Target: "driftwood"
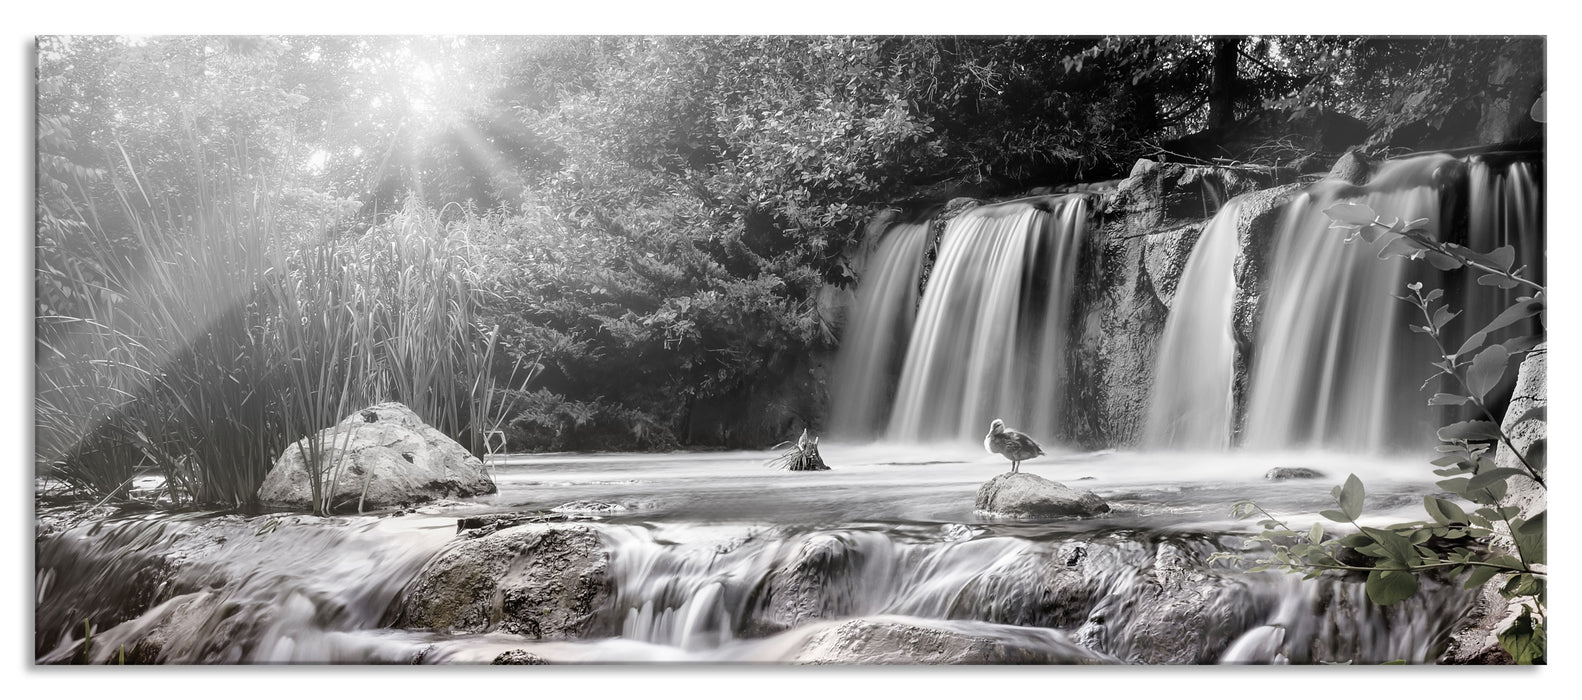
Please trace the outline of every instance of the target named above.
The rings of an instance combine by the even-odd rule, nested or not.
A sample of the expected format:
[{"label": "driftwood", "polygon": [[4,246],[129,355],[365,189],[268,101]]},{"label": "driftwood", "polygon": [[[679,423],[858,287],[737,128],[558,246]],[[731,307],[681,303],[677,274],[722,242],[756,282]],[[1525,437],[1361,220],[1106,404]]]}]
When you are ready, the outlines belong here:
[{"label": "driftwood", "polygon": [[806,428],[796,443],[783,442],[775,448],[788,447],[780,456],[770,460],[769,464],[778,469],[784,469],[790,471],[822,471],[831,469],[825,463],[819,453],[817,444],[819,438],[810,436]]}]

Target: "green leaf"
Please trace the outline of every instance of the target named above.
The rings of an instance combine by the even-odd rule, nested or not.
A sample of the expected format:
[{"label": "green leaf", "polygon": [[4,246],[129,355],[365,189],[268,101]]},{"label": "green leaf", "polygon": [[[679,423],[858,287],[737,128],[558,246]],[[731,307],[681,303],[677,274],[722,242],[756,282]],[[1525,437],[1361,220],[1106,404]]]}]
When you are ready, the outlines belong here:
[{"label": "green leaf", "polygon": [[1366,205],[1352,202],[1346,202],[1333,205],[1325,210],[1325,214],[1334,221],[1355,226],[1367,226],[1372,224],[1377,218],[1376,212]]},{"label": "green leaf", "polygon": [[1484,489],[1497,482],[1502,482],[1513,476],[1525,475],[1523,471],[1512,468],[1495,468],[1478,474],[1472,477],[1467,487],[1470,490],[1479,490]]},{"label": "green leaf", "polygon": [[1427,401],[1429,406],[1446,405],[1452,405],[1457,406],[1465,404],[1470,401],[1469,397],[1454,394],[1444,393],[1437,393]]},{"label": "green leaf", "polygon": [[[1475,334],[1474,337],[1481,335],[1485,336],[1490,333],[1542,312],[1545,308],[1545,302],[1542,296],[1536,296],[1529,299],[1515,303],[1508,307]],[[1465,354],[1458,351],[1458,355]]]},{"label": "green leaf", "polygon": [[1400,570],[1374,570],[1369,573],[1365,587],[1369,599],[1376,604],[1383,606],[1391,605],[1411,597],[1418,590],[1418,581],[1412,573]]},{"label": "green leaf", "polygon": [[1342,487],[1337,499],[1342,511],[1352,520],[1361,517],[1365,492],[1362,482],[1355,475],[1351,473]]},{"label": "green leaf", "polygon": [[1498,640],[1502,648],[1509,653],[1518,665],[1545,663],[1546,637],[1543,625],[1534,621],[1530,607],[1524,604],[1522,612],[1509,628],[1498,634]]},{"label": "green leaf", "polygon": [[1312,526],[1308,534],[1309,541],[1315,544],[1322,542],[1324,530],[1320,522],[1315,522]]},{"label": "green leaf", "polygon": [[1510,356],[1504,345],[1496,344],[1483,349],[1473,360],[1467,374],[1467,384],[1474,398],[1483,399],[1498,385],[1506,370]]},{"label": "green leaf", "polygon": [[1323,517],[1333,521],[1345,523],[1350,521],[1346,514],[1340,511],[1334,510],[1322,510],[1319,514]]},{"label": "green leaf", "polygon": [[1436,485],[1442,489],[1453,494],[1465,497],[1467,492],[1467,485],[1470,481],[1470,478],[1464,477],[1457,477],[1436,482]]},{"label": "green leaf", "polygon": [[1497,440],[1501,434],[1496,424],[1485,420],[1470,420],[1452,424],[1439,429],[1438,434],[1439,439],[1445,442],[1468,441],[1482,441]]},{"label": "green leaf", "polygon": [[1513,536],[1515,543],[1525,559],[1531,564],[1541,564],[1546,563],[1546,538],[1547,524],[1546,511],[1542,511],[1514,529]]},{"label": "green leaf", "polygon": [[1472,590],[1481,586],[1493,577],[1499,570],[1495,568],[1486,566],[1470,566],[1470,573],[1468,579],[1463,585],[1463,590]]}]

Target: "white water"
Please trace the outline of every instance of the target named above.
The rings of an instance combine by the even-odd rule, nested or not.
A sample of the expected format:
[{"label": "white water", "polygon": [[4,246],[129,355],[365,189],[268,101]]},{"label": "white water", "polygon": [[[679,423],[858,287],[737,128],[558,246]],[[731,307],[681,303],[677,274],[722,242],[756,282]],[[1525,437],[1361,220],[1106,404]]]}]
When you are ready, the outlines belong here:
[{"label": "white water", "polygon": [[919,299],[919,284],[925,250],[929,241],[930,224],[898,224],[886,232],[873,256],[857,296],[857,305],[842,342],[833,387],[838,399],[833,402],[832,424],[846,437],[874,438],[888,419],[902,351],[908,343]]},{"label": "white water", "polygon": [[1085,234],[1087,207],[1085,196],[1067,195],[978,207],[948,222],[907,349],[887,436],[895,440],[939,442],[982,435],[994,417],[1046,441],[1056,426],[1065,365],[1066,332],[1077,254]]},{"label": "white water", "polygon": [[[1100,519],[1023,522],[990,519],[971,511],[974,492],[1005,463],[976,449],[821,444],[833,471],[790,474],[763,466],[770,453],[696,453],[665,455],[553,455],[514,459],[497,469],[499,494],[401,516],[316,519],[308,517],[156,516],[78,528],[40,545],[37,643],[44,663],[80,658],[83,619],[95,624],[91,654],[96,662],[113,662],[119,649],[155,629],[173,630],[160,659],[166,663],[486,663],[504,651],[521,648],[552,662],[641,661],[794,661],[828,649],[827,631],[852,620],[967,633],[1045,662],[1157,661],[1160,648],[1182,647],[1196,662],[1274,660],[1244,657],[1262,646],[1240,639],[1272,624],[1291,634],[1281,652],[1296,660],[1427,661],[1466,597],[1430,586],[1421,602],[1382,612],[1363,602],[1360,584],[1316,581],[1205,564],[1210,551],[1235,551],[1250,524],[1229,519],[1230,504],[1251,497],[1304,530],[1330,502],[1329,489],[1352,470],[1369,484],[1369,515],[1382,520],[1409,517],[1433,475],[1418,461],[1374,460],[1326,454],[1206,456],[1100,453],[1056,455],[1027,462],[1022,469],[1097,492],[1116,509]],[[592,499],[626,507],[593,524],[608,547],[613,591],[584,640],[542,641],[500,632],[456,634],[386,627],[390,609],[425,562],[455,542],[455,517],[483,512],[544,512],[564,503]],[[1184,608],[1208,613],[1186,642],[1167,640],[1147,606],[1162,581],[1208,577],[1207,597]],[[157,599],[138,602],[124,584],[148,563],[141,556],[175,554],[189,563]],[[1312,466],[1332,476],[1312,482],[1265,482],[1260,476],[1269,466]]]},{"label": "white water", "polygon": [[1407,329],[1412,307],[1391,297],[1406,294],[1408,282],[1425,280],[1424,266],[1410,269],[1402,258],[1377,259],[1378,246],[1359,241],[1347,243],[1343,234],[1330,228],[1331,221],[1323,211],[1339,201],[1362,201],[1387,218],[1428,219],[1429,234],[1437,236],[1442,221],[1436,171],[1459,166],[1449,156],[1427,156],[1386,164],[1360,198],[1343,197],[1343,186],[1321,182],[1288,206],[1275,237],[1262,316],[1253,353],[1244,445],[1257,449],[1323,446],[1369,452],[1429,447],[1437,426],[1419,384],[1432,372],[1429,363],[1436,358],[1431,342]]},{"label": "white water", "polygon": [[1235,420],[1234,367],[1236,350],[1233,329],[1234,265],[1238,251],[1238,220],[1243,206],[1241,197],[1228,202],[1205,226],[1186,264],[1159,345],[1143,441],[1149,448],[1206,449],[1223,450],[1231,446]]}]

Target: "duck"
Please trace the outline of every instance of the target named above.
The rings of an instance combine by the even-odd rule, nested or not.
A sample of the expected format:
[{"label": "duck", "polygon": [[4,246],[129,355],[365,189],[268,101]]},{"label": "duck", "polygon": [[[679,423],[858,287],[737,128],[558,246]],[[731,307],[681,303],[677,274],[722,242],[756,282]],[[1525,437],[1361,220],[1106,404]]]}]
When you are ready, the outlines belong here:
[{"label": "duck", "polygon": [[1003,419],[993,419],[989,432],[984,439],[984,446],[987,452],[1001,455],[1012,462],[1012,473],[1017,473],[1021,461],[1044,455],[1042,448],[1029,436],[1020,432],[1006,428]]}]

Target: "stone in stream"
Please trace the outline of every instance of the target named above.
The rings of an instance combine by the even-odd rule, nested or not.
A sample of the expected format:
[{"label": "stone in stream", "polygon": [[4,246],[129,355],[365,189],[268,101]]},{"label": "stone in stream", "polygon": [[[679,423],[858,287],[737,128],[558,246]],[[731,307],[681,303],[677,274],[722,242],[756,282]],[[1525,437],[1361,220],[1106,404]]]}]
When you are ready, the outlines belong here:
[{"label": "stone in stream", "polygon": [[[321,449],[318,468],[327,472],[338,466],[338,475],[333,484],[335,509],[382,508],[443,498],[495,493],[496,487],[481,461],[461,445],[423,421],[406,406],[394,402],[375,405],[351,415],[339,424],[318,433]],[[312,509],[312,493],[304,457],[308,443],[305,439],[287,447],[258,490],[259,501],[267,506],[303,509]]]},{"label": "stone in stream", "polygon": [[1092,516],[1108,512],[1111,507],[1092,492],[1080,490],[1028,473],[1004,473],[995,477],[979,488],[975,506],[977,510],[996,516],[1019,518],[1078,517]]},{"label": "stone in stream", "polygon": [[1315,469],[1303,467],[1277,467],[1269,470],[1263,478],[1272,481],[1280,481],[1296,479],[1318,479],[1327,477],[1324,473]]},{"label": "stone in stream", "polygon": [[548,665],[549,662],[536,655],[521,649],[514,649],[500,654],[492,660],[491,665]]},{"label": "stone in stream", "polygon": [[595,612],[609,594],[608,557],[602,540],[593,529],[580,525],[548,523],[511,527],[484,536],[460,540],[433,558],[403,591],[394,608],[394,626],[458,632],[502,631],[542,639],[575,639],[586,630]]},{"label": "stone in stream", "polygon": [[839,534],[817,534],[805,539],[789,559],[773,569],[753,593],[752,609],[756,610],[744,626],[744,633],[750,636],[763,636],[794,628],[813,621],[839,618],[853,613],[852,606],[861,599],[863,551],[848,538]]},{"label": "stone in stream", "polygon": [[1037,644],[998,639],[958,631],[883,619],[856,619],[828,627],[807,637],[794,663],[816,665],[1010,664],[1107,663],[1106,658],[1071,644],[1048,640]]},{"label": "stone in stream", "polygon": [[1074,642],[1087,648],[1101,649],[1133,664],[1200,664],[1213,662],[1237,638],[1260,623],[1263,613],[1254,593],[1244,582],[1223,576],[1207,568],[1198,554],[1180,544],[1166,541],[1157,546],[1152,567],[1145,574],[1108,593],[1091,611],[1086,622],[1071,634]]}]

